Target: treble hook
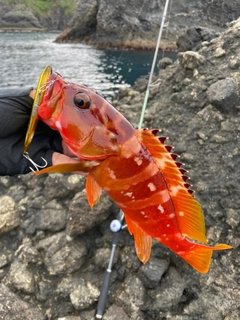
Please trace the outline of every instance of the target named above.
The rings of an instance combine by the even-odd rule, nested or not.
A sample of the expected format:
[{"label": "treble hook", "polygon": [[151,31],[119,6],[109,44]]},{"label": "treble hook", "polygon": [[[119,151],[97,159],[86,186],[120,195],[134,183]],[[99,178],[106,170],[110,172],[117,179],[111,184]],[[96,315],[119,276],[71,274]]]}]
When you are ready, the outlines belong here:
[{"label": "treble hook", "polygon": [[41,169],[45,168],[48,164],[46,160],[46,158],[45,160],[42,156],[41,158],[45,163],[45,164],[41,166],[35,163],[30,157],[28,153],[29,152],[25,152],[24,154],[23,152],[23,156],[36,168],[34,169],[31,167],[28,168],[33,172],[39,171],[39,169]]}]

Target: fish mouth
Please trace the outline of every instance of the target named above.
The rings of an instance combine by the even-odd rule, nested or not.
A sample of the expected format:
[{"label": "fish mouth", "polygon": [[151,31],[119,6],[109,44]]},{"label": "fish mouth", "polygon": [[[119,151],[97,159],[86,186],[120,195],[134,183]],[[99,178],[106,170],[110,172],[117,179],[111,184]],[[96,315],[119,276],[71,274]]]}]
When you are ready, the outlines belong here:
[{"label": "fish mouth", "polygon": [[55,86],[56,81],[58,77],[62,77],[60,75],[55,72],[51,74],[46,84],[45,83],[45,88],[43,88],[44,94],[44,100],[49,100],[53,98],[53,90]]},{"label": "fish mouth", "polygon": [[60,107],[58,104],[59,99],[61,95],[62,89],[62,85],[63,81],[61,76],[58,73],[54,72],[49,77],[47,82],[42,89],[44,93],[42,101],[40,105],[39,106],[38,113],[41,119],[48,119],[52,117],[52,116],[55,112],[57,108],[60,109]]}]

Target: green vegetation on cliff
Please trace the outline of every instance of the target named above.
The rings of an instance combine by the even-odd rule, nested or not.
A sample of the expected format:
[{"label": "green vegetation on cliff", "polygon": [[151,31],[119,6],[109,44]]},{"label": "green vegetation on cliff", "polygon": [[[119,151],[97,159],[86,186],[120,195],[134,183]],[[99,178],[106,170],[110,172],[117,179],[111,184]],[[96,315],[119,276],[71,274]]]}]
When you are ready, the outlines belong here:
[{"label": "green vegetation on cliff", "polygon": [[14,5],[18,10],[23,10],[27,7],[31,9],[32,9],[33,12],[37,12],[43,15],[47,13],[52,9],[56,8],[56,7],[64,9],[65,14],[72,14],[77,2],[77,0],[67,0],[69,1],[63,0],[0,0],[0,3],[4,4],[5,3],[10,5]]}]

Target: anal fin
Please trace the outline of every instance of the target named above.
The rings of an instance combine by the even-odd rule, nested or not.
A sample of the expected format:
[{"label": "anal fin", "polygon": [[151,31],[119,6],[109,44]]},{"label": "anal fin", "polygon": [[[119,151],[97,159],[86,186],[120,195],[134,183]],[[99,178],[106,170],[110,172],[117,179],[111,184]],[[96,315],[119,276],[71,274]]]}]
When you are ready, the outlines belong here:
[{"label": "anal fin", "polygon": [[139,227],[137,223],[133,221],[125,214],[125,218],[128,228],[129,232],[134,236],[136,252],[138,257],[144,264],[149,260],[151,252],[152,242],[152,237],[150,236]]}]

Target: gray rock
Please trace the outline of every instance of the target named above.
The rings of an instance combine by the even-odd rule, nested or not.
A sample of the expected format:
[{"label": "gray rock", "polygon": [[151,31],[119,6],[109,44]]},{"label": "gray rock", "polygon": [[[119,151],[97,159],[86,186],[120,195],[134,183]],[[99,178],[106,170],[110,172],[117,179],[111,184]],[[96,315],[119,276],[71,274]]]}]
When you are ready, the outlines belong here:
[{"label": "gray rock", "polygon": [[182,53],[181,51],[178,55],[178,57],[179,61],[183,68],[193,70],[195,69],[205,62],[205,58],[201,55],[196,52],[192,51],[187,51]]},{"label": "gray rock", "polygon": [[99,202],[91,209],[88,203],[86,196],[86,192],[79,192],[74,198],[67,213],[67,231],[70,236],[75,236],[79,234],[82,234],[88,230],[92,229],[95,226],[106,220],[111,213],[111,209],[112,210],[116,211],[110,198],[104,193],[103,193]]},{"label": "gray rock", "polygon": [[54,275],[70,273],[77,270],[81,268],[82,264],[86,261],[86,247],[84,241],[72,241],[70,238],[69,241],[65,232],[62,232],[55,235],[49,237],[38,242],[37,247],[40,250],[44,250],[45,254],[44,255],[44,263],[48,270],[49,274]]},{"label": "gray rock", "polygon": [[63,317],[56,319],[59,320],[80,320],[83,318],[76,316],[65,316],[67,317]]},{"label": "gray rock", "polygon": [[212,29],[201,27],[196,27],[194,26],[187,29],[178,37],[177,42],[178,51],[181,52],[189,51],[193,50],[195,51],[199,49],[201,44],[201,42],[205,41],[208,42],[220,35],[217,31]]},{"label": "gray rock", "polygon": [[18,295],[10,291],[4,284],[0,284],[0,302],[1,314],[1,318],[5,320],[24,320],[29,319],[44,320],[45,318],[41,311],[37,308],[33,308],[32,305],[20,299]]},{"label": "gray rock", "polygon": [[173,60],[167,57],[164,58],[159,60],[159,61],[157,65],[157,66],[159,70],[160,73],[161,71],[161,69],[165,69],[174,62],[173,61]]},{"label": "gray rock", "polygon": [[186,287],[186,283],[185,282],[175,268],[171,267],[170,267],[164,279],[161,283],[157,288],[150,291],[149,292],[150,295],[153,300],[152,301],[150,308],[149,307],[151,313],[155,314],[155,311],[159,312],[159,310],[164,311],[166,311],[172,308],[178,304],[181,300],[183,295],[183,292]]},{"label": "gray rock", "polygon": [[[93,0],[87,2],[79,0],[77,9],[71,22],[63,32],[56,40],[60,42],[73,41],[78,41],[86,43],[90,43],[103,48],[110,47],[119,47],[143,49],[154,49],[156,44],[156,34],[158,33],[164,7],[164,4],[159,2],[147,3],[143,3],[139,0],[135,0],[130,2],[123,0],[118,4],[114,1],[101,0],[97,2]],[[218,31],[225,27],[226,23],[238,18],[238,3],[222,0],[216,3],[208,2],[204,4],[200,1],[180,0],[169,5],[170,19],[165,33],[164,29],[161,46],[164,50],[177,48],[176,43],[177,38],[186,30],[186,34],[178,41],[178,45],[181,50],[195,50],[202,41],[209,41],[217,36]]]},{"label": "gray rock", "polygon": [[22,10],[18,10],[14,8],[13,10],[9,11],[5,14],[2,17],[2,21],[6,23],[6,25],[8,25],[16,27],[31,27],[40,28],[41,26],[38,20],[31,10],[30,9]]},{"label": "gray rock", "polygon": [[104,319],[107,320],[120,320],[118,319],[125,320],[129,320],[129,318],[122,308],[118,306],[113,304],[114,305],[111,305],[109,309],[108,309],[104,315]]},{"label": "gray rock", "polygon": [[10,269],[6,278],[5,279],[5,283],[12,285],[15,288],[27,294],[31,294],[34,293],[34,276],[32,272],[28,270],[27,266],[18,260],[17,259],[12,262]]},{"label": "gray rock", "polygon": [[75,309],[80,310],[86,309],[89,308],[92,304],[96,302],[100,294],[100,291],[93,285],[89,282],[85,282],[84,279],[81,284],[77,286],[77,288],[70,293],[70,299]]},{"label": "gray rock", "polygon": [[208,101],[213,105],[219,110],[224,113],[225,112],[234,112],[234,107],[236,107],[237,106],[239,102],[239,98],[236,86],[234,82],[231,78],[225,78],[227,79],[220,80],[212,84],[211,85],[208,89],[207,93]]},{"label": "gray rock", "polygon": [[6,255],[5,254],[1,254],[0,257],[0,268],[6,267],[5,266],[8,264],[8,260]]},{"label": "gray rock", "polygon": [[141,278],[144,284],[147,288],[153,288],[159,285],[159,283],[163,275],[167,270],[169,266],[169,261],[161,259],[154,258],[150,258],[150,259],[146,264],[141,266],[140,268]]},{"label": "gray rock", "polygon": [[123,306],[124,309],[128,310],[128,311],[134,319],[141,319],[142,316],[143,318],[143,314],[141,310],[145,304],[146,303],[145,298],[146,292],[142,282],[138,277],[128,275],[125,279],[122,290],[118,295],[117,297],[118,305]]},{"label": "gray rock", "polygon": [[[4,1],[0,3],[0,28],[7,29],[15,29],[42,30],[45,28],[53,30],[63,30],[72,17],[73,13],[69,10],[65,10],[66,8],[65,6],[60,4],[57,6],[53,4],[44,8],[40,6],[36,7],[34,4],[23,1],[21,3],[7,2]],[[75,3],[73,3],[72,10],[74,12]]]},{"label": "gray rock", "polygon": [[20,221],[18,213],[15,207],[15,202],[12,197],[5,195],[7,196],[2,196],[0,199],[0,234],[2,234],[10,231],[19,226]]}]

